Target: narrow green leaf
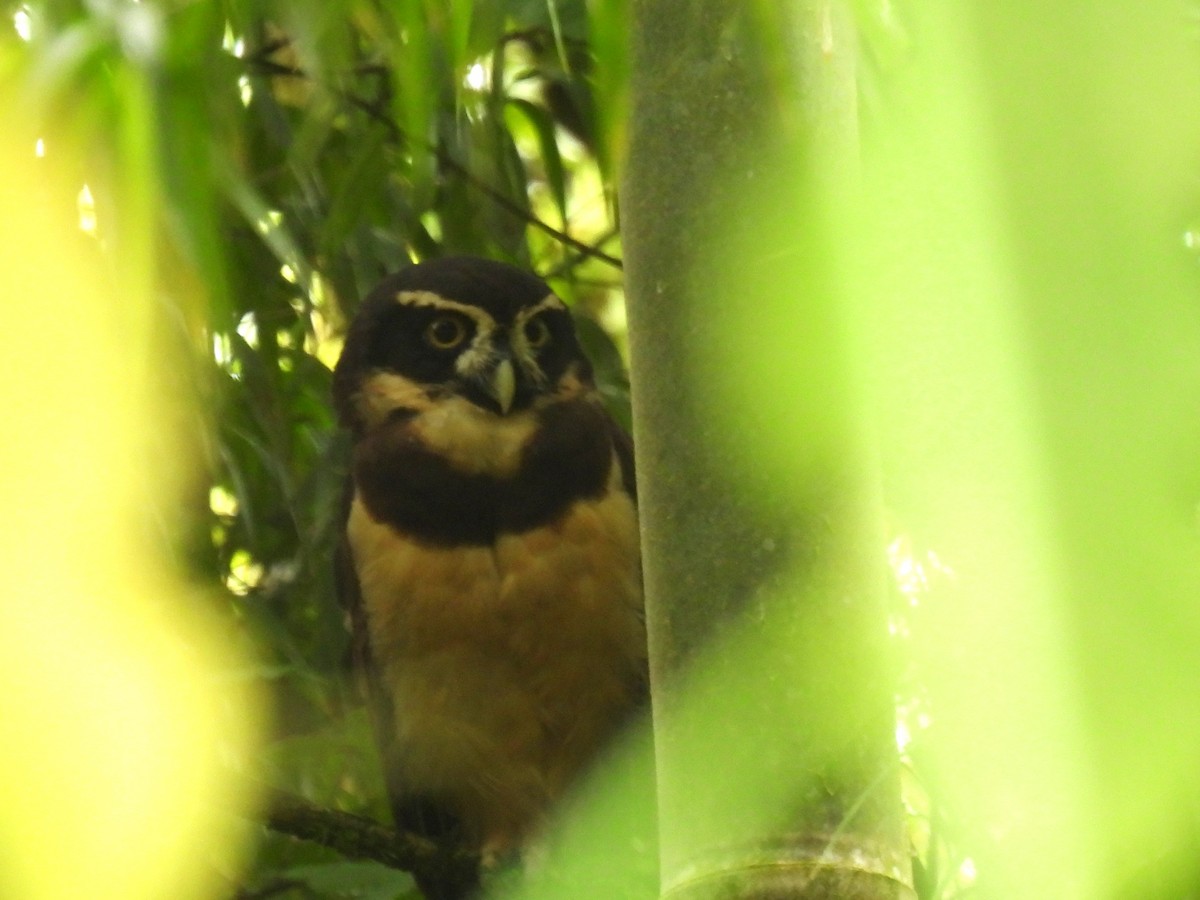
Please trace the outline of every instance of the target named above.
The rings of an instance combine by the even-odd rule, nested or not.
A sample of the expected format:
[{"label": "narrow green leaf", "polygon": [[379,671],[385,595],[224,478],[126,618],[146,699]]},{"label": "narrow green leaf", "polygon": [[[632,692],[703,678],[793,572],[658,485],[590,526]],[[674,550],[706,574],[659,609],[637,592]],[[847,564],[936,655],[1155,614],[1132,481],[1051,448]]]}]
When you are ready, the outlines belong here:
[{"label": "narrow green leaf", "polygon": [[298,866],[287,871],[285,875],[304,882],[308,887],[324,896],[354,898],[358,900],[392,900],[413,887],[412,877],[406,874],[373,862],[337,862],[326,864]]},{"label": "narrow green leaf", "polygon": [[558,7],[558,0],[546,0],[546,5],[557,52],[564,71],[571,76],[572,71],[563,36],[563,29],[560,21]]},{"label": "narrow green leaf", "polygon": [[285,223],[272,224],[272,211],[255,188],[238,172],[223,161],[218,161],[214,166],[214,176],[229,200],[261,238],[280,262],[291,267],[302,284],[309,284],[311,273],[307,262],[290,230]]},{"label": "narrow green leaf", "polygon": [[48,106],[58,99],[79,76],[81,70],[103,55],[106,49],[111,47],[114,36],[112,29],[97,21],[88,19],[71,26],[51,40],[48,46],[35,56],[27,85],[35,103],[40,106]]},{"label": "narrow green leaf", "polygon": [[432,137],[436,109],[438,77],[434,64],[433,31],[422,3],[402,3],[395,6],[394,31],[388,53],[394,76],[395,86],[392,103],[393,116],[407,138],[408,147],[416,166],[420,158],[428,158],[428,146]]},{"label": "narrow green leaf", "polygon": [[595,97],[595,138],[594,149],[601,174],[607,185],[614,181],[614,168],[626,141],[625,126],[627,119],[629,68],[628,0],[593,0],[589,4],[590,46],[594,61],[588,79]]},{"label": "narrow green leaf", "polygon": [[580,343],[586,355],[592,363],[597,387],[610,413],[628,430],[631,425],[630,385],[624,362],[616,345],[608,334],[596,321],[585,315],[574,315],[574,320]]},{"label": "narrow green leaf", "polygon": [[512,130],[520,126],[510,115],[510,111],[518,114],[531,126],[538,141],[540,154],[547,182],[560,215],[563,228],[567,226],[566,172],[558,145],[554,122],[548,113],[541,107],[527,100],[519,98],[508,98],[504,117]]},{"label": "narrow green leaf", "polygon": [[211,83],[202,84],[193,80],[175,79],[159,105],[159,139],[162,144],[161,162],[163,183],[162,205],[182,254],[204,281],[211,310],[210,321],[227,323],[233,316],[229,282],[226,273],[225,247],[229,236],[223,232],[217,194],[213,190],[213,155],[225,153],[225,145],[213,141],[214,129],[203,92],[211,90]]},{"label": "narrow green leaf", "polygon": [[470,61],[468,55],[474,6],[474,0],[452,0],[447,7],[450,19],[449,29],[451,70],[454,74],[456,85],[460,85],[466,66]]},{"label": "narrow green leaf", "polygon": [[[318,241],[321,258],[336,254],[350,232],[361,222],[373,203],[380,199],[375,193],[375,186],[386,178],[382,149],[386,133],[380,128],[367,130],[364,143],[350,158],[349,164],[341,174],[333,179],[333,195]],[[403,227],[403,222],[396,222],[397,227]]]}]

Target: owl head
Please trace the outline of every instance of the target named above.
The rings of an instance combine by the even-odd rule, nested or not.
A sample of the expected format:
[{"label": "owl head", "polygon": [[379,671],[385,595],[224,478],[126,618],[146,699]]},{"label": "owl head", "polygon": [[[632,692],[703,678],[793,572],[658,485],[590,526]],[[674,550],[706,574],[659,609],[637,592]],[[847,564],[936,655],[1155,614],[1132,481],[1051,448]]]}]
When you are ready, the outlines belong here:
[{"label": "owl head", "polygon": [[569,311],[540,278],[499,262],[470,257],[448,257],[414,265],[386,278],[366,296],[349,330],[343,352],[334,371],[334,400],[341,424],[359,435],[386,421],[420,414],[452,398],[464,399],[476,410],[498,417],[509,417],[559,397],[572,396],[591,387],[592,371],[578,343]]}]

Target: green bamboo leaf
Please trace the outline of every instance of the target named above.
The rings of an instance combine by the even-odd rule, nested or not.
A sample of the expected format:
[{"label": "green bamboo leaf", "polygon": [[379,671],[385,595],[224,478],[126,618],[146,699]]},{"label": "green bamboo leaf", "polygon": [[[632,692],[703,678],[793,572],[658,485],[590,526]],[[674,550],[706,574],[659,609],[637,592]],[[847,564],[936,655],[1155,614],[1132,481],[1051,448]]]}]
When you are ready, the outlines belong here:
[{"label": "green bamboo leaf", "polygon": [[508,98],[505,108],[505,119],[511,130],[519,129],[521,119],[531,127],[537,139],[546,179],[560,216],[564,230],[567,225],[567,179],[565,167],[559,150],[554,122],[550,115],[541,106],[520,98]]},{"label": "green bamboo leaf", "polygon": [[[381,200],[374,187],[388,177],[385,169],[386,159],[383,150],[386,134],[381,128],[374,128],[366,131],[364,142],[352,156],[343,171],[330,179],[333,194],[318,240],[321,258],[335,255],[349,234]],[[404,229],[405,222],[395,222],[397,229]]]},{"label": "green bamboo leaf", "polygon": [[570,75],[572,71],[564,39],[563,27],[559,17],[558,0],[546,0],[546,6],[560,64],[565,72]]},{"label": "green bamboo leaf", "polygon": [[455,75],[456,85],[461,85],[461,77],[465,72],[465,67],[470,61],[468,56],[474,7],[474,0],[451,0],[447,8],[449,16],[449,55],[451,63],[451,70]]},{"label": "green bamboo leaf", "polygon": [[226,55],[221,51],[222,39],[226,22],[226,11],[223,4],[194,3],[181,6],[169,12],[170,17],[163,35],[165,42],[164,65],[173,68],[190,68],[197,69],[210,63],[217,54]]},{"label": "green bamboo leaf", "polygon": [[614,181],[614,166],[626,141],[625,126],[627,119],[629,71],[628,52],[628,0],[593,0],[589,3],[590,47],[595,61],[589,74],[589,80],[595,99],[595,133],[594,150],[601,175],[607,185]]},{"label": "green bamboo leaf", "polygon": [[220,461],[230,479],[233,494],[237,501],[238,517],[248,536],[255,541],[258,531],[257,508],[242,463],[242,459],[231,444],[222,436],[218,443],[217,450]]},{"label": "green bamboo leaf", "polygon": [[26,86],[35,105],[45,107],[54,103],[79,78],[82,71],[101,59],[113,47],[114,31],[106,23],[87,19],[70,26],[54,38],[34,58]]},{"label": "green bamboo leaf", "polygon": [[414,888],[411,876],[378,863],[366,862],[334,862],[334,863],[298,866],[286,871],[287,876],[302,882],[322,896],[360,900],[393,900]]},{"label": "green bamboo leaf", "polygon": [[301,284],[307,285],[311,278],[311,272],[307,262],[288,226],[282,221],[276,223],[272,210],[253,186],[225,160],[217,160],[214,165],[213,176],[227,198],[256,232],[282,265],[290,266]]},{"label": "green bamboo leaf", "polygon": [[228,321],[233,317],[230,288],[226,272],[225,244],[229,237],[223,231],[218,199],[213,190],[213,155],[224,153],[224,146],[213,143],[213,126],[202,91],[211,90],[210,83],[188,80],[177,84],[159,108],[159,139],[162,145],[161,164],[164,192],[163,201],[169,222],[175,226],[173,234],[184,257],[203,278],[214,321]]},{"label": "green bamboo leaf", "polygon": [[[473,61],[496,49],[505,32],[505,25],[509,11],[509,2],[490,2],[474,6],[471,12],[469,40],[466,47],[467,61]],[[501,52],[496,56],[503,56]]]},{"label": "green bamboo leaf", "polygon": [[574,321],[581,346],[592,364],[597,387],[610,413],[628,430],[631,425],[631,408],[629,379],[620,352],[610,336],[596,321],[586,315],[574,315]]},{"label": "green bamboo leaf", "polygon": [[415,168],[421,159],[429,160],[428,147],[433,135],[438,90],[432,86],[441,84],[434,62],[435,53],[432,43],[433,31],[422,3],[402,3],[394,6],[395,16],[388,54],[394,77],[394,91],[392,97],[392,115],[405,135]]}]

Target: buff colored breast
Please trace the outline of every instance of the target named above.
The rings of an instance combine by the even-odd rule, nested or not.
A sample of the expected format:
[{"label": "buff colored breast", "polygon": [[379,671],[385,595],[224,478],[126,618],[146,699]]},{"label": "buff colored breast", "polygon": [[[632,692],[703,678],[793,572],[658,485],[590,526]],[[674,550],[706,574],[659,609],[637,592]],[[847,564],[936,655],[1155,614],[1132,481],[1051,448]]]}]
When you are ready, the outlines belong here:
[{"label": "buff colored breast", "polygon": [[382,674],[395,702],[396,741],[407,790],[443,798],[455,807],[487,853],[503,852],[520,842],[575,773],[586,764],[637,701],[645,660],[636,509],[619,486],[619,470],[614,458],[609,490],[601,497],[577,501],[556,521],[520,534],[502,534],[492,545],[442,547],[419,543],[375,520],[357,498],[347,524],[376,660],[386,660]]}]

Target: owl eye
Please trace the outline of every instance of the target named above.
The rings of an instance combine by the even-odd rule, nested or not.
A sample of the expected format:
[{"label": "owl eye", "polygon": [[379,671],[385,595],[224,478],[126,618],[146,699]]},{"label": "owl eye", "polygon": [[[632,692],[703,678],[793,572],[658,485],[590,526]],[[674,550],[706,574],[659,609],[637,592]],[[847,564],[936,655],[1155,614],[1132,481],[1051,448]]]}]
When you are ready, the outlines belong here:
[{"label": "owl eye", "polygon": [[548,343],[551,337],[551,333],[549,328],[541,318],[534,318],[527,322],[524,327],[524,334],[525,340],[529,347],[535,350],[539,349]]},{"label": "owl eye", "polygon": [[463,342],[467,335],[467,330],[465,325],[459,317],[447,315],[442,315],[434,319],[426,328],[423,335],[425,342],[432,347],[439,350],[447,350],[455,348]]}]

